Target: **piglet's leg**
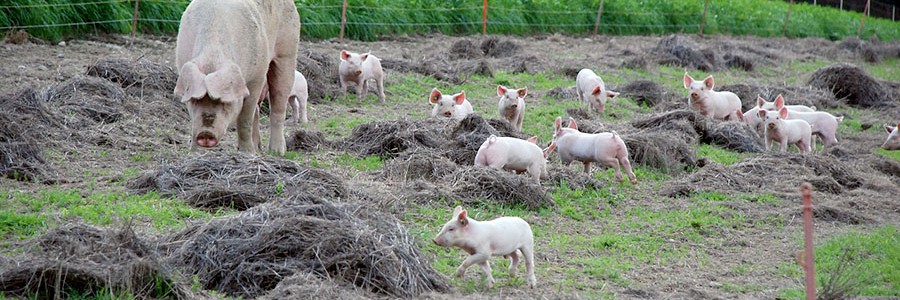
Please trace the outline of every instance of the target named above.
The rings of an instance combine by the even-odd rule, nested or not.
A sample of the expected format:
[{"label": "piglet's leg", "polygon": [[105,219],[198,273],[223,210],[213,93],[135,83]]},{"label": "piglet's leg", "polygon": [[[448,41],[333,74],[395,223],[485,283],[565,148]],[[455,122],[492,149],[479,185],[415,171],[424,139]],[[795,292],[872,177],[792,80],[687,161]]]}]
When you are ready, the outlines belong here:
[{"label": "piglet's leg", "polygon": [[494,284],[494,278],[492,277],[490,264],[488,260],[485,260],[485,261],[479,264],[486,280],[486,287],[488,288],[492,288]]}]

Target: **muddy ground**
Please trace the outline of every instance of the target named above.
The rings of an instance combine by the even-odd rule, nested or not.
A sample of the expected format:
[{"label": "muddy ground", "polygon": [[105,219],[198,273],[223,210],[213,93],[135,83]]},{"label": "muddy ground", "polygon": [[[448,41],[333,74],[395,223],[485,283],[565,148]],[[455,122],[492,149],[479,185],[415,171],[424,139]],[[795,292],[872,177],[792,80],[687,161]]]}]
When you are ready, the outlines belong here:
[{"label": "muddy ground", "polygon": [[[327,100],[338,96],[336,79],[338,52],[344,48],[377,53],[388,73],[408,72],[436,78],[445,86],[465,82],[470,75],[496,72],[547,72],[572,76],[582,67],[621,75],[624,69],[653,71],[664,64],[701,74],[749,74],[747,82],[729,84],[748,107],[757,93],[770,98],[779,92],[850,119],[850,110],[865,128],[900,121],[900,82],[878,81],[877,99],[852,100],[806,83],[811,71],[778,67],[794,62],[822,60],[868,66],[900,56],[898,44],[875,41],[706,36],[625,36],[571,37],[555,35],[527,37],[449,37],[436,35],[390,38],[375,42],[300,41],[299,68],[311,80],[310,125],[290,125],[286,133],[295,150],[326,160],[344,152],[358,155],[380,154],[385,160],[383,170],[353,174],[339,168],[315,171],[266,159],[254,167],[277,165],[269,174],[321,172],[308,178],[284,177],[290,189],[318,189],[315,196],[331,201],[370,208],[378,213],[402,215],[412,204],[450,198],[522,198],[526,207],[553,206],[545,191],[506,174],[498,184],[535,188],[534,194],[489,190],[490,183],[474,183],[464,179],[497,177],[466,166],[485,133],[516,135],[495,120],[493,99],[478,99],[474,104],[487,120],[471,120],[471,127],[425,119],[425,95],[432,86],[421,86],[422,103],[392,103],[391,80],[387,81],[388,103],[384,108],[365,110]],[[784,223],[779,227],[727,229],[724,246],[688,245],[672,239],[673,247],[685,246],[709,256],[711,263],[656,264],[651,262],[622,275],[635,284],[627,288],[612,284],[608,290],[621,298],[775,298],[779,289],[799,286],[797,279],[773,275],[773,270],[794,259],[800,235],[798,184],[810,180],[816,188],[817,232],[822,239],[845,232],[900,224],[900,163],[873,152],[884,139],[883,131],[868,130],[841,135],[838,148],[808,156],[771,153],[755,155],[729,167],[695,157],[690,147],[700,143],[725,144],[711,137],[715,132],[733,133],[739,141],[726,146],[743,151],[759,151],[740,148],[746,130],[703,120],[686,110],[670,118],[666,114],[684,107],[684,91],[664,84],[633,82],[609,82],[626,96],[646,102],[653,112],[602,125],[594,115],[575,110],[569,114],[581,121],[583,131],[592,126],[617,130],[629,141],[634,163],[667,169],[672,178],[661,183],[634,187],[644,197],[618,204],[623,207],[642,206],[661,210],[678,207],[694,192],[712,190],[730,195],[764,192],[783,198],[784,204],[759,210],[759,206],[736,202],[732,205],[751,219],[773,217]],[[0,97],[8,115],[28,117],[8,119],[5,155],[27,157],[19,166],[15,176],[0,179],[4,189],[36,193],[49,187],[75,188],[85,192],[121,188],[124,169],[139,169],[144,176],[124,183],[133,192],[159,190],[203,208],[205,196],[190,192],[213,184],[185,175],[196,155],[188,153],[188,118],[183,106],[171,95],[174,84],[174,36],[146,36],[133,40],[120,36],[97,36],[56,45],[40,43],[0,44]],[[222,286],[221,292],[250,297],[266,295],[271,298],[330,291],[333,297],[407,297],[419,293],[421,286],[409,289],[417,292],[358,290],[346,283],[300,273],[283,280],[248,275],[249,280],[258,280],[262,290],[252,294]],[[564,274],[550,273],[533,292],[515,288],[467,295],[473,297],[581,298],[578,290],[559,290],[553,282]],[[347,128],[322,135],[317,119],[339,115],[356,117],[366,115],[385,123],[361,125],[370,135]],[[241,209],[274,210],[287,196],[252,192],[228,196],[248,200]],[[557,89],[529,91],[538,104],[574,100],[568,85]],[[538,263],[555,269],[578,268],[563,252],[538,251]],[[586,186],[612,185],[579,175],[578,168],[565,169],[550,160],[557,177]],[[462,292],[444,283],[420,290],[429,297],[449,298]],[[216,153],[231,163],[247,157],[234,155],[233,132]],[[757,290],[738,292],[721,289],[723,280],[761,287]],[[155,248],[162,257],[190,262],[183,250]],[[137,219],[134,230],[157,242],[159,235]],[[161,175],[180,172],[195,185],[179,185]],[[665,154],[637,150],[643,144],[672,148]],[[730,270],[741,264],[755,264],[754,271],[738,275]],[[445,190],[437,184],[448,179],[466,188]],[[586,223],[579,231],[594,235],[600,231]],[[398,126],[394,133],[378,132],[386,126]],[[416,174],[401,173],[416,168],[427,170]],[[784,84],[789,77],[801,78],[794,84]],[[0,267],[11,268],[7,257]],[[422,260],[428,262],[430,253],[422,253]],[[555,222],[530,218],[530,222]]]}]

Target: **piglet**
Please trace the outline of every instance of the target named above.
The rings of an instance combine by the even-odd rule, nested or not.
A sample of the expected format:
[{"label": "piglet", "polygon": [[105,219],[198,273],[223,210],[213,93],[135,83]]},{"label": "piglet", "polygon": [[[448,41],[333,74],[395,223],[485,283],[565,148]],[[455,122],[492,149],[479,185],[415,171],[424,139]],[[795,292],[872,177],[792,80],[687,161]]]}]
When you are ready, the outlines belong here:
[{"label": "piglet", "polygon": [[[308,84],[306,78],[299,71],[295,71],[294,82],[289,94],[288,103],[292,109],[292,117],[287,120],[287,122],[298,122],[307,123],[308,121],[307,113],[308,91]],[[260,96],[257,109],[259,109],[262,102],[269,97],[268,92],[268,86],[267,84],[263,86],[263,90]],[[258,111],[255,117],[256,123],[259,120]]]},{"label": "piglet", "polygon": [[526,171],[539,183],[541,178],[547,178],[547,172],[546,161],[542,153],[542,149],[535,144],[537,137],[533,137],[528,140],[524,140],[510,137],[498,137],[492,134],[480,147],[476,154],[474,162],[474,166],[488,166],[497,169],[509,170],[521,173]]},{"label": "piglet", "polygon": [[513,129],[513,130],[521,132],[524,115],[525,102],[524,99],[527,94],[527,88],[523,88],[516,90],[511,90],[502,85],[498,85],[497,89],[497,93],[500,98],[498,107],[500,116],[507,120]]},{"label": "piglet", "polygon": [[884,128],[888,132],[888,136],[886,140],[881,147],[886,150],[900,150],[900,122],[896,127],[892,126],[885,125]]},{"label": "piglet", "polygon": [[723,91],[721,92],[713,91],[715,83],[712,75],[710,75],[702,81],[696,81],[686,73],[683,78],[684,88],[690,90],[689,101],[690,106],[695,110],[699,111],[703,115],[718,120],[737,120],[736,111],[741,108],[741,101],[737,95],[731,92]]},{"label": "piglet", "polygon": [[760,138],[758,141],[761,145],[765,145],[766,130],[764,122],[760,118],[758,113],[760,109],[758,105],[744,112],[742,112],[739,108],[736,112],[736,116],[738,121],[746,123],[757,133]]},{"label": "piglet", "polygon": [[590,134],[579,132],[575,120],[570,117],[568,127],[563,127],[561,117],[557,117],[555,121],[555,129],[553,140],[548,148],[544,150],[547,157],[554,149],[558,150],[559,156],[564,165],[568,166],[571,162],[576,160],[582,162],[586,173],[590,174],[590,166],[591,162],[597,162],[604,166],[614,168],[617,181],[622,182],[623,178],[619,168],[621,163],[632,184],[638,184],[630,163],[628,150],[624,142],[616,132]]},{"label": "piglet", "polygon": [[458,205],[454,210],[453,216],[443,227],[438,235],[432,241],[441,247],[458,247],[470,254],[457,269],[456,276],[462,277],[468,267],[474,264],[480,265],[483,273],[487,280],[487,287],[492,288],[494,283],[489,262],[490,256],[503,256],[511,260],[509,270],[510,276],[514,278],[521,254],[524,258],[528,275],[528,286],[533,289],[536,284],[536,278],[534,274],[534,248],[533,235],[530,225],[520,217],[502,217],[488,221],[477,221],[467,217],[467,211]]},{"label": "piglet", "polygon": [[[776,111],[779,111],[783,108],[787,108],[789,112],[788,119],[797,119],[806,121],[811,127],[813,134],[821,138],[826,150],[839,142],[836,137],[836,132],[838,127],[838,123],[842,122],[844,116],[836,117],[828,112],[820,111],[795,111],[784,105],[784,101],[782,96],[778,95],[774,102]],[[811,148],[816,148],[814,139],[811,143]]]},{"label": "piglet", "polygon": [[577,75],[576,80],[576,91],[579,98],[582,102],[587,103],[588,107],[593,107],[597,112],[602,114],[605,109],[605,105],[608,99],[615,98],[620,93],[607,90],[602,79],[589,69],[581,69]]},{"label": "piglet", "polygon": [[767,135],[765,141],[765,146],[766,150],[770,150],[772,141],[779,142],[781,146],[780,150],[785,153],[788,144],[795,144],[799,149],[801,154],[805,154],[811,152],[811,126],[805,120],[794,120],[788,119],[789,115],[787,108],[783,108],[777,113],[764,110],[759,110],[758,114],[766,125]]},{"label": "piglet", "polygon": [[432,117],[444,117],[456,120],[462,120],[469,114],[474,112],[472,105],[466,98],[465,91],[452,95],[444,95],[436,88],[434,88],[429,97],[429,102],[434,105],[431,114]]},{"label": "piglet", "polygon": [[357,96],[361,101],[368,91],[367,84],[368,80],[374,79],[376,83],[376,87],[379,99],[383,104],[385,100],[383,83],[384,77],[384,72],[378,58],[369,53],[358,54],[344,50],[340,52],[341,60],[339,67],[339,75],[341,91],[346,94],[347,82],[354,82],[357,86]]},{"label": "piglet", "polygon": [[787,107],[790,112],[812,112],[816,111],[816,106],[811,106],[813,107],[802,105],[785,105],[783,97],[780,95],[777,96],[775,100],[771,102],[767,101],[758,95],[757,106],[762,109],[772,111],[776,111],[780,110],[780,107]]}]

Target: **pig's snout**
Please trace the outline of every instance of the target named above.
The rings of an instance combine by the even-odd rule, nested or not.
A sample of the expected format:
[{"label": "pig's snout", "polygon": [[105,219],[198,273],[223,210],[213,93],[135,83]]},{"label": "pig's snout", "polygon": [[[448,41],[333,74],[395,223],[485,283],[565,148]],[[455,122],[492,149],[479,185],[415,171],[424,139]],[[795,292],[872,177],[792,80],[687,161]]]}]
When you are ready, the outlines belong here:
[{"label": "pig's snout", "polygon": [[452,112],[448,111],[446,112],[445,112],[442,114],[446,117],[452,117]]},{"label": "pig's snout", "polygon": [[699,94],[695,92],[692,92],[690,95],[691,98],[693,99],[697,99],[699,98]]},{"label": "pig's snout", "polygon": [[509,106],[514,109],[518,107],[518,105],[517,104],[513,104]]},{"label": "pig's snout", "polygon": [[203,131],[196,136],[196,144],[202,147],[215,147],[218,143],[218,141],[215,135],[211,132],[207,131]]},{"label": "pig's snout", "polygon": [[362,71],[361,70],[357,70],[354,72],[356,76],[361,75]]},{"label": "pig's snout", "polygon": [[775,129],[776,125],[773,123],[769,123],[768,126],[769,129]]}]

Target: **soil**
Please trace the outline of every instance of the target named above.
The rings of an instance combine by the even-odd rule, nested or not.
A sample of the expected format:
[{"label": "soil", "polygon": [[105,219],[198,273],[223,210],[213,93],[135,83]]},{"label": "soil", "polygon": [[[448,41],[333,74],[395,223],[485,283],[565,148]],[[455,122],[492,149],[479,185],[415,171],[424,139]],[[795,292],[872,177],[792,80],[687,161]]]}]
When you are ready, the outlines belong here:
[{"label": "soil", "polygon": [[[685,92],[645,82],[607,82],[653,109],[653,113],[602,125],[596,117],[579,110],[570,112],[583,128],[618,131],[632,148],[664,138],[668,147],[631,152],[642,155],[635,162],[666,169],[672,178],[660,183],[634,187],[646,199],[618,202],[620,208],[644,206],[654,210],[675,209],[687,202],[691,193],[712,190],[727,194],[773,193],[785,202],[762,210],[738,200],[731,204],[750,219],[776,218],[784,225],[723,230],[726,247],[693,244],[685,240],[671,240],[671,247],[687,247],[697,260],[678,264],[646,263],[620,275],[632,283],[628,288],[612,283],[607,290],[622,299],[667,298],[713,299],[750,298],[775,298],[780,290],[799,287],[797,280],[774,272],[784,264],[792,264],[801,235],[798,188],[803,180],[814,183],[818,241],[838,234],[886,225],[900,226],[900,164],[873,152],[886,136],[873,130],[841,135],[838,147],[806,157],[793,153],[763,153],[728,167],[696,157],[685,145],[717,142],[706,135],[720,127],[697,121],[693,115],[669,123],[638,128],[635,124],[684,108]],[[16,123],[21,136],[0,134],[0,143],[28,143],[28,151],[1,151],[5,156],[26,155],[28,164],[15,169],[18,175],[0,179],[3,189],[35,193],[53,186],[85,191],[121,188],[125,169],[138,169],[147,177],[188,156],[188,116],[183,106],[173,95],[175,36],[145,36],[134,39],[122,36],[97,36],[55,44],[0,42],[0,103],[14,103],[1,107],[9,114],[48,115],[52,118],[1,118]],[[340,49],[371,51],[383,60],[386,72],[412,72],[438,79],[444,86],[465,82],[470,74],[497,72],[552,72],[572,77],[582,67],[620,75],[627,68],[655,69],[660,65],[672,65],[698,74],[750,72],[757,81],[744,83],[745,94],[760,94],[778,88],[802,94],[809,86],[784,86],[778,77],[807,76],[811,73],[774,68],[785,74],[758,73],[761,67],[816,60],[859,65],[899,56],[899,43],[835,42],[822,39],[801,39],[713,36],[614,36],[576,37],[553,35],[522,37],[453,37],[435,35],[390,37],[374,42],[301,41],[299,63],[306,71],[336,66]],[[379,111],[368,111],[327,101],[339,96],[336,76],[310,74],[310,125],[292,125],[285,131],[293,149],[329,160],[344,152],[356,155],[378,154],[385,158],[384,169],[352,175],[335,169],[325,171],[345,184],[349,194],[334,197],[388,214],[402,215],[409,203],[442,201],[448,193],[472,194],[476,197],[501,192],[480,190],[491,184],[520,184],[546,197],[539,186],[514,178],[497,183],[469,182],[467,190],[441,188],[439,180],[466,177],[477,171],[461,164],[475,154],[460,151],[478,146],[470,141],[490,134],[513,135],[488,113],[481,122],[486,129],[469,129],[461,134],[443,122],[417,120],[405,112],[429,110],[424,94],[432,88],[423,86],[421,103],[391,103],[390,80],[386,84],[389,102]],[[329,115],[364,116],[397,126],[380,142],[351,134],[351,127],[339,132],[350,139],[327,139],[314,120]],[[300,273],[280,282],[271,297],[331,289],[344,289],[331,295],[350,298],[378,298],[384,295],[358,290],[348,283]],[[900,82],[870,81],[883,86],[876,107],[855,107],[859,115],[844,118],[880,128],[873,120],[900,121]],[[565,277],[564,271],[553,271],[532,291],[516,288],[465,295],[472,298],[582,298],[578,291],[560,291],[555,283]],[[561,167],[551,158],[550,179],[542,181],[545,188],[560,180],[596,187],[616,184],[593,179]],[[565,253],[537,251],[538,266],[560,270],[577,267]],[[576,101],[569,85],[550,90],[529,90],[529,97],[543,101]],[[845,110],[855,104],[817,89],[815,105],[821,110]],[[165,192],[188,201],[203,199],[179,185]],[[431,292],[419,296],[441,299],[457,298],[463,293],[456,287],[446,293]],[[740,293],[722,288],[724,281],[759,288]],[[235,148],[233,132],[216,151],[233,152]],[[242,210],[277,196],[267,193],[248,202]],[[586,225],[570,230],[598,235],[603,229]],[[375,121],[358,128],[370,132],[383,129]],[[493,107],[492,99],[477,99],[474,106]],[[746,273],[735,273],[735,267],[748,264],[754,266]],[[548,196],[533,206],[554,206]],[[135,220],[138,234],[146,234],[141,220]],[[758,152],[758,147],[736,147],[741,151]],[[551,218],[530,222],[555,222]],[[21,103],[38,106],[30,110]],[[753,132],[728,128],[730,132]]]}]

